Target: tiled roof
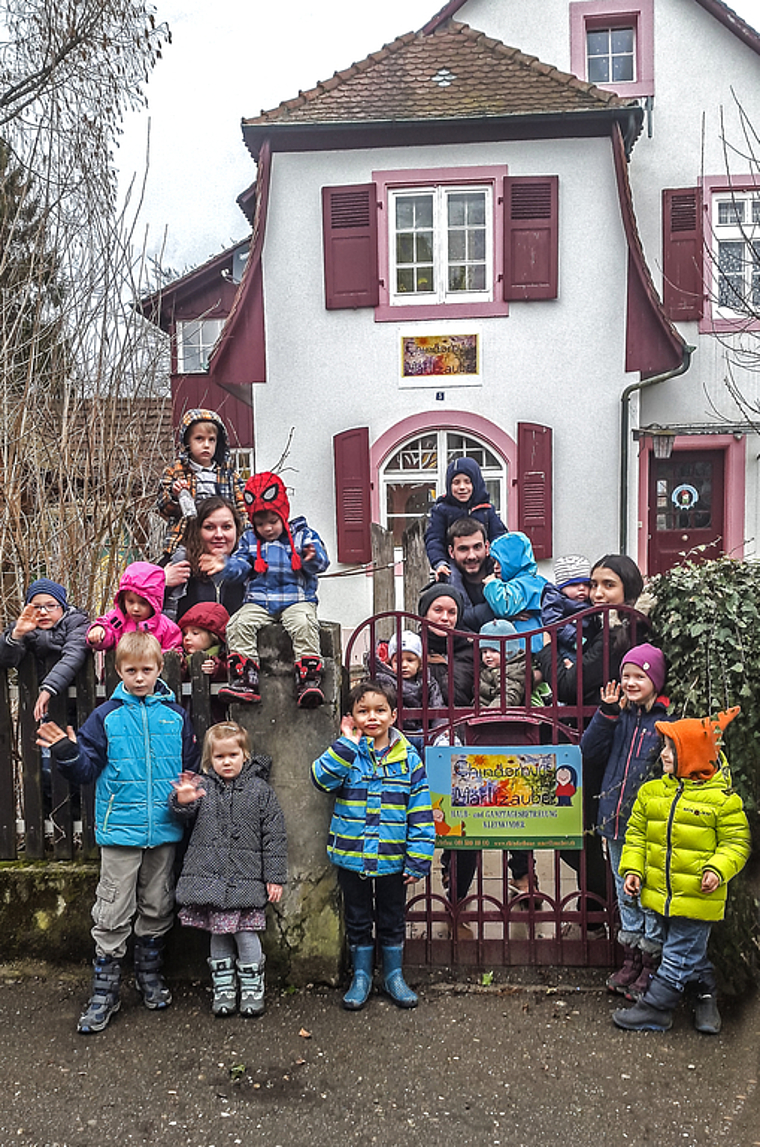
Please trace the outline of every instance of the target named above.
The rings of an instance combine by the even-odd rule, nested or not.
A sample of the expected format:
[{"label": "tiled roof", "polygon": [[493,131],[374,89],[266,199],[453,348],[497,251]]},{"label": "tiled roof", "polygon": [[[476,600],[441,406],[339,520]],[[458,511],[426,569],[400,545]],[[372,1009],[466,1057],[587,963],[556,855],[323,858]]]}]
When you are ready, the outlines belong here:
[{"label": "tiled roof", "polygon": [[242,126],[437,120],[591,111],[628,105],[628,101],[593,86],[460,23],[451,21],[430,35],[408,33],[326,81],[258,117],[244,120]]}]

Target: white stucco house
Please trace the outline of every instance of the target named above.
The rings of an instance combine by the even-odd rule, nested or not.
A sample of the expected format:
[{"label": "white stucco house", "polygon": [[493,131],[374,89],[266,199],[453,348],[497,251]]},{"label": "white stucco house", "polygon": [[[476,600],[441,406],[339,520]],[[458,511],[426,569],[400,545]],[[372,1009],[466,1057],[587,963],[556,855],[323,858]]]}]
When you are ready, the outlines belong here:
[{"label": "white stucco house", "polygon": [[253,225],[251,241],[227,251],[141,305],[174,339],[172,384],[177,417],[189,405],[221,406],[256,469],[270,468],[289,446],[285,473],[293,506],[325,537],[336,570],[358,574],[322,582],[322,613],[352,627],[371,611],[369,522],[377,521],[399,535],[441,492],[447,461],[462,452],[478,458],[505,522],[528,533],[548,575],[552,556],[579,551],[592,558],[625,548],[647,573],[669,568],[682,552],[704,544],[706,553],[754,554],[758,512],[758,439],[741,405],[756,402],[757,373],[745,352],[760,349],[760,182],[742,119],[760,128],[760,36],[717,0],[451,0],[421,31],[401,36],[363,61],[243,124],[243,137],[257,167],[256,182],[238,201]]}]

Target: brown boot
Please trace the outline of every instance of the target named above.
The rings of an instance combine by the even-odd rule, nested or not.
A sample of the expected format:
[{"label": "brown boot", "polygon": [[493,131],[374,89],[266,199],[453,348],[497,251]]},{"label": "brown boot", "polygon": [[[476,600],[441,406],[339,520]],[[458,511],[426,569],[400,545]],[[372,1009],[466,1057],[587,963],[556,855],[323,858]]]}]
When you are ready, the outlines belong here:
[{"label": "brown boot", "polygon": [[628,994],[631,984],[637,980],[641,972],[642,966],[642,951],[637,947],[621,944],[624,954],[624,961],[622,966],[606,980],[606,985],[609,991],[624,995],[629,998]]},{"label": "brown boot", "polygon": [[660,953],[641,951],[641,964],[639,974],[628,986],[624,993],[627,999],[634,1001],[641,999],[646,993],[660,963]]}]

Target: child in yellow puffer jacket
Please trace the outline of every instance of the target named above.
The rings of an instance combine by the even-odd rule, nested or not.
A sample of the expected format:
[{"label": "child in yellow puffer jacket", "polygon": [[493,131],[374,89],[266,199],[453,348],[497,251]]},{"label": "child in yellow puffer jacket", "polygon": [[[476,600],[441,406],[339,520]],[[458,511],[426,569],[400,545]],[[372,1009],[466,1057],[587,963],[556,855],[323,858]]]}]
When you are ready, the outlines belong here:
[{"label": "child in yellow puffer jacket", "polygon": [[728,881],[742,869],[750,853],[750,834],[741,798],[732,790],[719,744],[725,727],[740,711],[738,706],[710,718],[655,723],[665,742],[661,755],[664,777],[645,783],[639,791],[630,816],[619,871],[625,878],[625,891],[632,896],[640,895],[642,906],[657,913],[665,935],[660,966],[646,992],[632,1008],[614,1012],[613,1022],[623,1029],[666,1031],[672,1026],[672,1009],[681,1000],[686,983],[697,982],[696,1030],[713,1035],[720,1030],[721,1020],[717,1007],[715,971],[706,954],[712,923],[724,917]]}]

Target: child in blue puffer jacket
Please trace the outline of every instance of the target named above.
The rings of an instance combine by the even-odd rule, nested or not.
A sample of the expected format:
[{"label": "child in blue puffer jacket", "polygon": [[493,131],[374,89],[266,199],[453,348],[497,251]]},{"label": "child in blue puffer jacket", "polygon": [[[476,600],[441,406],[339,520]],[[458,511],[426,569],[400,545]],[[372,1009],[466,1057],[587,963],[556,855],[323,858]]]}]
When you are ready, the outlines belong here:
[{"label": "child in blue puffer jacket", "polygon": [[666,666],[662,651],[646,643],[630,649],[621,662],[621,682],[610,681],[601,691],[602,703],[581,739],[585,783],[593,785],[592,774],[602,775],[597,826],[598,832],[606,839],[608,856],[614,874],[621,925],[618,938],[624,952],[624,964],[606,980],[608,989],[635,1000],[644,994],[659,962],[662,948],[662,931],[655,914],[643,909],[638,900],[627,895],[618,871],[630,812],[641,785],[653,776],[662,741],[655,727],[657,722],[667,721],[667,699],[659,696],[665,682]]},{"label": "child in blue puffer jacket", "polygon": [[54,721],[45,722],[38,730],[38,744],[49,747],[63,777],[80,784],[95,782],[96,841],[100,847],[101,868],[92,915],[96,955],[91,999],[77,1026],[83,1035],[102,1031],[118,1008],[121,966],[136,913],[134,961],[136,985],[148,1009],[164,1009],[172,1000],[161,973],[164,938],[172,926],[174,914],[173,869],[176,843],[182,839],[183,827],[168,807],[173,782],[183,771],[198,771],[199,751],[190,719],[159,676],[164,659],[156,637],[138,630],[123,635],[116,649],[116,669],[121,679],[111,698],[94,710],[76,735],[71,727],[66,734]]},{"label": "child in blue puffer jacket", "polygon": [[470,517],[482,523],[488,543],[507,533],[507,528],[499,517],[491,502],[480,467],[474,459],[465,457],[456,459],[449,464],[446,476],[446,493],[437,499],[431,508],[429,520],[425,535],[425,546],[429,562],[438,580],[448,577],[451,572],[449,563],[448,530],[459,518]]},{"label": "child in blue puffer jacket", "polygon": [[[541,622],[540,607],[542,594],[547,583],[545,578],[539,574],[530,539],[523,533],[515,531],[495,540],[491,548],[491,555],[495,564],[495,572],[484,579],[483,590],[486,601],[495,617],[508,619],[519,633],[540,628]],[[531,651],[536,654],[543,646],[543,639],[540,633],[531,639]]]}]

